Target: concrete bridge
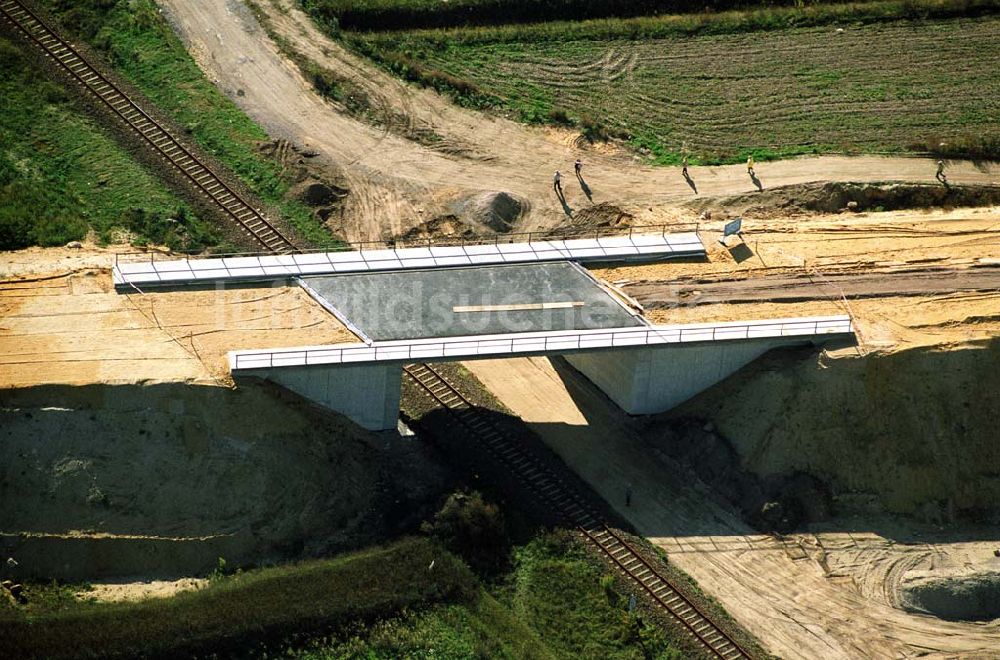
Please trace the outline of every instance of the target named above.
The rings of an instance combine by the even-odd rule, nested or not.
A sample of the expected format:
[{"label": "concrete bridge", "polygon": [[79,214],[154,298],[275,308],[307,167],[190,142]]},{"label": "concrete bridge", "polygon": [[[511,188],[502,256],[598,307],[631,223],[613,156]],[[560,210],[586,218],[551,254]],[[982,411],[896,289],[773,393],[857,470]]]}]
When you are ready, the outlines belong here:
[{"label": "concrete bridge", "polygon": [[166,260],[151,257],[117,262],[113,271],[116,289],[125,291],[281,280],[294,281],[364,341],[358,343],[230,352],[229,359],[233,377],[255,376],[276,382],[375,431],[397,427],[403,364],[561,354],[629,414],[648,414],[666,411],[714,384],[774,347],[820,343],[854,336],[849,316],[794,318],[706,324],[650,325],[632,300],[592,276],[580,263],[643,262],[705,257],[704,246],[696,233],[630,233],[624,235],[562,240],[542,239],[522,243],[497,241],[462,245],[366,249],[349,251]]},{"label": "concrete bridge", "polygon": [[706,324],[664,325],[588,330],[518,333],[287,348],[258,351],[235,351],[228,354],[232,376],[255,376],[273,381],[346,416],[369,430],[395,429],[398,420],[402,365],[414,362],[436,362],[546,355],[562,355],[629,414],[649,414],[667,411],[721,380],[774,347],[815,344],[854,337],[850,316],[830,316]]}]

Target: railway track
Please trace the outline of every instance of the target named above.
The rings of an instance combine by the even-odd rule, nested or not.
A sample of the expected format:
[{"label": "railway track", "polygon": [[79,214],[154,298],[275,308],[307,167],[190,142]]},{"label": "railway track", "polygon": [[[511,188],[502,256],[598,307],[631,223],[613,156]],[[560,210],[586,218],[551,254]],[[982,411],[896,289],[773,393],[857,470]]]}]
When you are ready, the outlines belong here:
[{"label": "railway track", "polygon": [[[567,523],[576,527],[585,538],[603,553],[608,560],[649,595],[652,600],[680,623],[693,638],[717,658],[731,660],[751,657],[744,650],[637,552],[622,536],[604,524],[600,515],[579,493],[522,444],[485,419],[463,396],[432,368],[424,363],[404,367],[408,376],[471,431],[488,453],[526,484],[530,491]],[[154,151],[165,159],[255,240],[271,253],[295,252],[295,246],[272,225],[263,214],[232,189],[129,97],[91,65],[83,56],[19,0],[0,0],[0,17],[38,47],[58,66],[114,113]]]},{"label": "railway track", "polygon": [[166,129],[95,68],[68,42],[63,39],[26,5],[19,0],[0,0],[0,17],[31,43],[37,47],[62,70],[113,113],[155,153],[162,157],[239,227],[249,237],[271,252],[288,253],[297,251],[295,245],[287,238],[266,218],[262,212],[229,186]]},{"label": "railway track", "polygon": [[464,396],[433,368],[425,364],[412,364],[404,366],[404,373],[439,405],[449,411],[461,424],[467,428],[488,454],[508,469],[543,503],[557,514],[565,523],[578,529],[583,538],[599,550],[607,561],[634,583],[660,608],[680,624],[692,640],[707,650],[713,657],[725,660],[748,659],[753,657],[678,589],[619,533],[605,524],[600,514],[571,486],[522,443],[505,432],[480,413]]}]

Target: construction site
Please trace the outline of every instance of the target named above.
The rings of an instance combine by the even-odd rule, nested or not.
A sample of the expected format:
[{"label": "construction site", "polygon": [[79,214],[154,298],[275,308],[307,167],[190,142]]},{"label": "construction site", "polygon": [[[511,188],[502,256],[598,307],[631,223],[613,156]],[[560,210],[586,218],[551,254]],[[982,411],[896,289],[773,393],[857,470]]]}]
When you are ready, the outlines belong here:
[{"label": "construction site", "polygon": [[[234,254],[85,238],[60,247],[25,246],[0,252],[0,537],[8,611],[0,613],[0,640],[25,639],[33,584],[89,585],[75,596],[93,606],[173,600],[214,587],[225,565],[251,570],[350,552],[418,532],[457,484],[481,490],[540,527],[567,529],[614,581],[637,625],[666,630],[679,655],[630,650],[614,657],[802,658],[1000,658],[1000,165],[990,159],[835,153],[724,164],[653,165],[620,140],[589,142],[571,127],[532,125],[465,106],[432,87],[419,86],[347,47],[295,0],[150,2],[210,85],[265,132],[257,149],[279,164],[296,197],[336,243],[318,244],[207,147],[112,64],[56,22],[60,5],[0,0],[2,35],[24,51],[201,217],[213,219]],[[32,656],[218,654],[240,656],[261,651],[219,633],[228,645],[157,647],[16,648]],[[316,90],[316,69],[363,95],[371,118]],[[364,655],[344,648],[313,657],[393,657],[397,651]],[[606,657],[580,648],[551,657]],[[469,655],[550,657],[494,650]],[[996,100],[983,111],[1000,127]]]}]

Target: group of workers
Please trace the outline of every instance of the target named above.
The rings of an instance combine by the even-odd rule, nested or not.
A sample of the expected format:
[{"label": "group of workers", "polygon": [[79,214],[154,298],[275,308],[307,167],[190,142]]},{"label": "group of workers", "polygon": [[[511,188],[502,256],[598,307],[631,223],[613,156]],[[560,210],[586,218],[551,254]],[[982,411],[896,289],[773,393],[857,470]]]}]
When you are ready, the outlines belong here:
[{"label": "group of workers", "polygon": [[[556,170],[553,177],[553,187],[558,196],[563,199],[563,193],[561,183],[562,179],[562,175],[560,171]],[[942,183],[947,185],[947,178],[944,172],[945,168],[945,164],[943,160],[938,160],[935,178]],[[756,178],[754,157],[752,154],[747,157],[746,166],[748,175],[754,179]],[[689,178],[688,167],[688,155],[682,156],[682,174],[685,178]],[[577,159],[574,164],[575,173],[578,179],[582,179],[582,168],[583,164],[581,160]]]},{"label": "group of workers", "polygon": [[[558,196],[563,197],[563,193],[561,185],[562,175],[560,171],[556,170],[553,177],[553,186]],[[583,164],[581,159],[577,159],[574,164],[575,174],[577,178],[582,180],[582,173],[581,175]]]}]

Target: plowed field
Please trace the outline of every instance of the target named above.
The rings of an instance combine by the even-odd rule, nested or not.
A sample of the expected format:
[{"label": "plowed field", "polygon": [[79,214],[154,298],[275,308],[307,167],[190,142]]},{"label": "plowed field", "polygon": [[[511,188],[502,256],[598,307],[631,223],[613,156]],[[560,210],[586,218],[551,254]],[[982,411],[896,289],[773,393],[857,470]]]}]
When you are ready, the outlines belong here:
[{"label": "plowed field", "polygon": [[822,27],[765,32],[638,40],[593,40],[463,44],[458,37],[448,48],[425,48],[419,32],[371,39],[395,39],[401,50],[434,68],[473,83],[485,92],[497,95],[522,116],[542,118],[553,108],[565,109],[571,117],[591,116],[633,135],[635,143],[667,161],[685,148],[709,160],[743,158],[746,151],[778,155],[824,151],[896,151],[917,143],[952,140],[968,135],[1000,136],[1000,39],[1000,19],[983,19],[891,23],[846,28]]}]

